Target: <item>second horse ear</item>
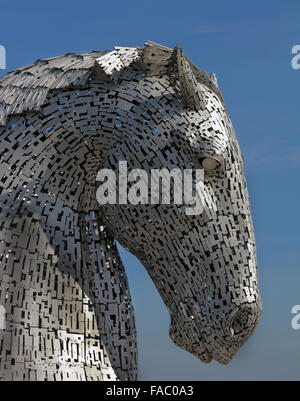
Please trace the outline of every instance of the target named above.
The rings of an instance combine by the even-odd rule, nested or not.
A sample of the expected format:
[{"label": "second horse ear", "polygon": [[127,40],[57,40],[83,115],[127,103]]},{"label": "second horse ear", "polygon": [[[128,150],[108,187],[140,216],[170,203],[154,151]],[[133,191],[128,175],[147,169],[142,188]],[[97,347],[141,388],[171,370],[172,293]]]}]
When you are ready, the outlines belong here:
[{"label": "second horse ear", "polygon": [[123,70],[134,62],[140,60],[142,53],[138,48],[124,47],[115,47],[115,50],[107,53],[95,60],[93,68],[93,78],[97,80],[118,83],[119,78]]},{"label": "second horse ear", "polygon": [[174,54],[173,59],[177,69],[177,74],[180,87],[180,94],[186,106],[193,110],[204,110],[206,106],[206,98],[203,90],[201,86],[198,82],[196,77],[187,59],[183,53],[181,48],[177,45],[174,50]]},{"label": "second horse ear", "polygon": [[144,65],[146,74],[148,77],[153,76],[167,75],[168,62],[172,54],[172,49],[147,40],[144,47],[138,47],[134,48],[130,47],[114,47],[115,51],[108,52],[97,59],[96,60],[93,67],[93,78],[102,81],[118,83],[119,78],[123,70],[135,62],[141,60]]}]

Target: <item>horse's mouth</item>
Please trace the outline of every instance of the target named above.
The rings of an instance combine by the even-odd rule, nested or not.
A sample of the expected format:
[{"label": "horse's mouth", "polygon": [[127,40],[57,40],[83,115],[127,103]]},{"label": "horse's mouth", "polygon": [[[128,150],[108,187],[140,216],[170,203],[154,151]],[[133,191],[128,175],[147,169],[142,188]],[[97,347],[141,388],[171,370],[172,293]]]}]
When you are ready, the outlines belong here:
[{"label": "horse's mouth", "polygon": [[235,354],[235,352],[231,354],[228,352],[223,352],[225,351],[219,352],[219,350],[213,350],[211,351],[206,347],[199,352],[198,350],[197,356],[201,361],[205,363],[209,363],[213,360],[223,365],[227,365],[233,358]]},{"label": "horse's mouth", "polygon": [[210,363],[213,359],[213,358],[207,351],[205,352],[204,352],[200,354],[198,354],[198,358],[202,361],[201,362],[207,363],[206,364]]},{"label": "horse's mouth", "polygon": [[232,359],[233,357],[226,356],[222,355],[223,356],[212,355],[208,352],[203,352],[205,353],[198,354],[198,358],[203,362],[207,364],[214,360],[219,363],[223,365],[227,365]]},{"label": "horse's mouth", "polygon": [[223,356],[215,356],[214,358],[216,361],[217,362],[223,365],[227,365],[232,360],[234,355],[232,357],[228,356],[227,356],[221,355]]},{"label": "horse's mouth", "polygon": [[195,355],[203,362],[208,364],[209,363],[214,359],[212,355],[209,351],[205,346],[202,346],[200,351],[199,348],[197,351],[199,352],[191,352]]}]

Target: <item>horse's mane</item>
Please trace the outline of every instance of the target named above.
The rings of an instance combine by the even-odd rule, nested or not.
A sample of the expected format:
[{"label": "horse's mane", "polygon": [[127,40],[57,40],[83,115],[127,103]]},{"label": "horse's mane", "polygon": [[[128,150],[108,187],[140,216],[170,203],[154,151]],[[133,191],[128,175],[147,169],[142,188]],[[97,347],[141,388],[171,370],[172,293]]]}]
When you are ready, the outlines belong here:
[{"label": "horse's mane", "polygon": [[[62,56],[38,60],[34,63],[17,69],[0,78],[0,127],[6,125],[9,116],[24,114],[31,112],[38,112],[45,103],[49,90],[60,90],[86,88],[90,80],[107,80],[117,83],[122,71],[135,62],[139,62],[144,70],[146,76],[159,76],[168,75],[168,66],[173,53],[172,49],[148,41],[143,48],[115,47],[114,51],[83,53],[69,53]],[[217,86],[216,78],[214,74],[209,75],[199,69],[185,56],[197,80],[215,93],[223,103],[223,97]]]}]

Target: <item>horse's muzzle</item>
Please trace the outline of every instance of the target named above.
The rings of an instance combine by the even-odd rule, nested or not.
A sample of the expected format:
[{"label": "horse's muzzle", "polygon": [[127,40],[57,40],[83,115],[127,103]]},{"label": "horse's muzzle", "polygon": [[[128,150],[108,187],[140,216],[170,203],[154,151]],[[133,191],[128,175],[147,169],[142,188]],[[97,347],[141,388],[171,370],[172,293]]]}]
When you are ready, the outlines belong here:
[{"label": "horse's muzzle", "polygon": [[245,303],[238,307],[233,308],[231,312],[218,321],[212,320],[212,317],[206,315],[205,319],[195,318],[194,322],[189,322],[182,327],[178,327],[179,319],[175,318],[171,319],[170,335],[175,344],[196,356],[204,363],[209,363],[213,359],[222,364],[228,364],[233,358],[237,352],[245,343],[253,333],[259,321],[262,311],[260,299],[259,302]]},{"label": "horse's muzzle", "polygon": [[223,320],[220,329],[216,328],[214,332],[207,337],[207,340],[205,345],[208,352],[213,359],[222,364],[228,364],[233,358],[239,349],[243,346],[253,333],[255,330],[262,313],[262,308],[260,300],[258,301],[260,302],[246,303],[235,309],[227,316]]}]

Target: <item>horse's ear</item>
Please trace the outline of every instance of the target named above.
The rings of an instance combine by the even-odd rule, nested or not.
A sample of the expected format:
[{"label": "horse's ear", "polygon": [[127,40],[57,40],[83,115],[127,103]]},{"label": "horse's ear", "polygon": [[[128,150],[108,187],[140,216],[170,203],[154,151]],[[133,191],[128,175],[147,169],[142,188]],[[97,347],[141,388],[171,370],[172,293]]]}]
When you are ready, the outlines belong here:
[{"label": "horse's ear", "polygon": [[177,45],[174,49],[170,61],[169,70],[168,70],[171,81],[175,87],[177,79],[178,80],[180,88],[179,87],[180,94],[185,104],[190,108],[195,110],[204,109],[206,106],[206,100],[204,92],[201,88],[201,86],[198,82],[196,77],[187,58],[183,53],[181,48]]},{"label": "horse's ear", "polygon": [[105,54],[97,59],[95,61],[93,68],[93,79],[117,83],[121,74],[124,69],[134,62],[139,60],[141,57],[141,50],[137,48],[123,47],[115,47],[115,50]]},{"label": "horse's ear", "polygon": [[212,81],[216,87],[217,89],[218,87],[218,82],[217,77],[215,73],[211,73],[210,76],[210,77]]},{"label": "horse's ear", "polygon": [[154,42],[147,41],[143,49],[142,48],[143,54],[143,62],[146,69],[146,73],[147,77],[167,75],[169,62],[170,58],[172,55],[172,49],[158,44]]},{"label": "horse's ear", "polygon": [[[181,49],[178,45],[173,50],[169,48],[147,40],[143,49],[143,61],[145,65],[147,76],[159,76],[168,75],[170,79],[171,84],[182,98],[184,102],[189,108],[197,110],[205,108],[206,104],[205,96],[192,68],[197,69],[183,53]],[[208,82],[213,78],[207,77]],[[205,73],[198,72],[202,75]],[[179,81],[179,89],[177,87]]]}]

